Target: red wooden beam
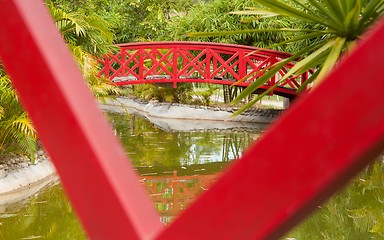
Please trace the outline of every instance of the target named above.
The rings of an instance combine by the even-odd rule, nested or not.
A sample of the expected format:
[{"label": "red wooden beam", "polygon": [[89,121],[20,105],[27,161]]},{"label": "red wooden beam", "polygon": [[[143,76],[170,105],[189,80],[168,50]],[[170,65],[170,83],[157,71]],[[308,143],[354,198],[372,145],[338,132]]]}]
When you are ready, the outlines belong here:
[{"label": "red wooden beam", "polygon": [[130,164],[121,145],[113,135],[110,127],[97,107],[97,103],[91,95],[78,70],[70,54],[52,21],[51,17],[41,0],[0,0],[0,55],[8,72],[11,76],[14,85],[20,94],[22,102],[36,126],[40,138],[53,161],[59,173],[65,188],[77,212],[89,235],[93,239],[148,239],[154,236],[161,228],[158,215],[154,209]]},{"label": "red wooden beam", "polygon": [[216,183],[189,208],[167,229],[156,239],[160,240],[189,239],[278,239],[321,204],[337,190],[344,185],[384,149],[384,80],[380,69],[384,68],[384,44],[384,19],[376,29],[360,43],[359,48],[350,56],[319,86],[308,95],[300,99],[268,130],[268,134],[244,154],[242,159],[234,163]]},{"label": "red wooden beam", "polygon": [[[379,69],[384,65],[381,58],[384,54],[384,47],[381,43],[384,38],[384,20],[377,30],[361,44],[359,49],[351,56],[321,85],[310,94],[300,100],[271,128],[269,133],[256,145],[249,150],[240,161],[236,162],[223,177],[173,224],[160,235],[157,239],[275,239],[281,236],[360,170],[384,148],[384,105],[381,93],[384,86]],[[161,230],[157,216],[129,164],[120,145],[113,136],[81,78],[68,51],[64,46],[47,12],[38,0],[1,0],[0,54],[26,107],[35,123],[41,139],[56,165],[71,199],[92,239],[151,239]],[[295,129],[298,123],[302,123],[305,118],[306,123]],[[368,90],[366,80],[374,87]],[[247,192],[252,183],[253,191]],[[361,62],[365,63],[363,70]],[[364,76],[364,82],[359,78]]]}]

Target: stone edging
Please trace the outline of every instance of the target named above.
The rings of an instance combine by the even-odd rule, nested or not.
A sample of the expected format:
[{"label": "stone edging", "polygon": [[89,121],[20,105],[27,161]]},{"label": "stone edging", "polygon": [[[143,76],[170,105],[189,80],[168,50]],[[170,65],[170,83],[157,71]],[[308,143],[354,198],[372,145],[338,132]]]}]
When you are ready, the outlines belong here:
[{"label": "stone edging", "polygon": [[162,103],[154,101],[140,101],[140,100],[123,97],[118,97],[117,101],[109,101],[108,104],[118,106],[122,105],[128,108],[133,108],[139,111],[145,112],[149,116],[163,118],[181,119],[200,120],[222,121],[241,122],[266,123],[270,123],[275,117],[281,113],[281,110],[271,109],[250,109],[238,116],[231,118],[232,114],[239,109],[228,107],[223,108],[217,107],[210,107],[195,105],[190,105],[170,103]]},{"label": "stone edging", "polygon": [[44,161],[40,162],[35,165],[30,165],[30,166],[13,171],[9,172],[5,177],[0,180],[0,198],[5,195],[13,193],[17,191],[21,191],[34,185],[40,183],[38,182],[43,181],[48,177],[56,173],[55,169],[49,160]]}]

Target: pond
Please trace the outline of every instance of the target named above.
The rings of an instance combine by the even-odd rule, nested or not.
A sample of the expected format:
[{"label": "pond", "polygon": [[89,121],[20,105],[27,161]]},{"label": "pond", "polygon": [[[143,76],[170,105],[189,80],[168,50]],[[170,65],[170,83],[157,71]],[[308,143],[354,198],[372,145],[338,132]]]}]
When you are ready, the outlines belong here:
[{"label": "pond", "polygon": [[[227,128],[204,130],[200,127],[192,128],[193,122],[184,121],[187,131],[179,128],[173,129],[155,121],[151,122],[144,118],[133,114],[128,119],[124,114],[108,113],[108,117],[113,125],[115,134],[120,138],[141,179],[141,181],[159,214],[161,223],[168,224],[197,196],[208,189],[210,184],[216,180],[219,174],[232,161],[241,157],[241,152],[255,140],[259,138],[264,126],[255,125],[244,128]],[[315,214],[282,239],[295,239],[299,240],[316,239],[384,239],[384,218],[383,209],[384,199],[383,186],[384,180],[382,172],[384,162],[380,160],[360,174],[343,192],[334,197]],[[74,210],[63,192],[59,180],[54,180],[31,197],[15,203],[0,206],[0,239],[88,239],[78,221]]]}]

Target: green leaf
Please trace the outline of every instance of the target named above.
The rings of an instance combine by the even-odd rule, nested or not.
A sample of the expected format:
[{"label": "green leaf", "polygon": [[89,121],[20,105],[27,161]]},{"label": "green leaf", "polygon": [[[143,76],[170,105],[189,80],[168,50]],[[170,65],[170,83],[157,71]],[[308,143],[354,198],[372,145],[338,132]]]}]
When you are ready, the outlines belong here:
[{"label": "green leaf", "polygon": [[273,15],[277,16],[280,15],[270,11],[268,11],[264,9],[255,9],[251,10],[237,11],[229,12],[229,14],[247,15]]},{"label": "green leaf", "polygon": [[323,80],[323,79],[330,71],[334,66],[340,55],[345,46],[346,39],[344,38],[339,37],[337,38],[336,38],[335,42],[321,70],[316,80],[316,85]]},{"label": "green leaf", "polygon": [[348,33],[352,33],[353,34],[352,37],[356,34],[358,34],[357,30],[359,26],[359,21],[361,9],[360,2],[360,0],[356,0],[356,3],[353,9],[349,12],[345,18],[344,23],[344,25]]},{"label": "green leaf", "polygon": [[317,71],[315,71],[301,86],[295,91],[299,93],[304,89],[305,89],[308,84],[313,82],[317,77],[320,71],[319,70]]},{"label": "green leaf", "polygon": [[257,96],[255,99],[248,103],[240,109],[234,113],[231,117],[231,118],[236,116],[242,113],[252,106],[257,102],[261,100],[264,96],[268,94],[273,90],[279,85],[281,81],[277,81],[275,84],[265,91]]},{"label": "green leaf", "polygon": [[285,66],[288,63],[296,59],[302,55],[308,52],[313,50],[315,48],[321,46],[325,44],[324,42],[318,42],[319,46],[315,46],[311,45],[302,49],[290,57],[282,61],[278,62],[273,65],[269,67],[269,71],[268,71],[262,76],[249,86],[236,97],[232,102],[232,104],[234,104],[251,94],[258,88],[268,81],[274,74],[281,70],[281,68]]},{"label": "green leaf", "polygon": [[277,66],[273,68],[268,71],[263,75],[259,78],[255,80],[252,84],[243,90],[232,102],[232,104],[234,104],[238,102],[242,99],[248,96],[254,92],[257,89],[263,85],[273,76],[280,70],[282,66],[283,66],[287,63],[283,63],[281,67]]},{"label": "green leaf", "polygon": [[309,3],[313,6],[321,13],[326,17],[323,20],[325,24],[326,25],[330,28],[336,31],[338,31],[343,28],[342,22],[341,22],[336,15],[332,13],[322,5],[316,0],[308,0]]},{"label": "green leaf", "polygon": [[289,70],[281,80],[282,81],[286,80],[286,79],[292,75],[294,75],[297,71],[303,67],[308,66],[314,66],[314,63],[316,63],[319,57],[320,57],[328,51],[328,50],[334,43],[334,41],[328,41],[330,42],[326,42],[324,45],[314,52],[307,57],[295,64],[296,65]]},{"label": "green leaf", "polygon": [[301,19],[305,21],[311,21],[317,23],[321,23],[323,22],[321,18],[320,18],[315,15],[311,15],[301,11],[277,0],[254,0],[257,2],[269,8],[272,12],[279,13],[279,14],[291,17],[295,17]]},{"label": "green leaf", "polygon": [[212,32],[203,32],[189,33],[185,34],[189,37],[210,37],[223,36],[237,34],[253,33],[260,32],[279,32],[283,31],[290,32],[318,32],[318,30],[306,29],[293,29],[285,28],[282,28],[278,29],[251,29],[234,31],[230,31]]},{"label": "green leaf", "polygon": [[323,36],[328,33],[325,32],[327,31],[318,31],[320,32],[316,32],[310,33],[296,37],[288,39],[288,40],[275,44],[264,48],[267,49],[271,49],[275,47],[283,45],[289,43],[293,42],[297,42],[301,40],[309,39],[317,37]]},{"label": "green leaf", "polygon": [[0,218],[8,218],[17,216],[17,214],[2,214],[1,216],[0,214]]},{"label": "green leaf", "polygon": [[341,22],[342,22],[345,16],[344,15],[340,5],[339,1],[335,0],[322,0],[322,4],[323,2],[327,7],[329,11],[329,12],[333,13],[334,16]]}]

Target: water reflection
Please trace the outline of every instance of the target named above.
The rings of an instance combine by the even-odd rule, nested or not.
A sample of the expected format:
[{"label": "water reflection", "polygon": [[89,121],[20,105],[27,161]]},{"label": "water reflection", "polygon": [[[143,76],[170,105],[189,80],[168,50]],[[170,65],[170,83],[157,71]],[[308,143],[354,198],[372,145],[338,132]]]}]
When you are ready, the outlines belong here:
[{"label": "water reflection", "polygon": [[119,114],[109,112],[108,116],[115,129],[115,134],[119,136],[125,147],[126,151],[141,177],[141,181],[147,190],[151,199],[159,212],[163,223],[168,224],[200,194],[208,188],[210,184],[218,178],[217,173],[222,172],[231,160],[240,158],[244,149],[259,136],[260,128],[231,130],[199,131],[191,131],[181,132],[179,126],[177,131],[168,131],[171,126],[167,125],[167,131],[159,128],[159,124],[155,124],[133,115],[128,120]]},{"label": "water reflection", "polygon": [[[167,124],[167,131],[161,128],[164,124],[155,124],[132,114],[128,120],[124,114],[108,113],[108,117],[113,124],[114,132],[121,140],[130,159],[141,177],[141,181],[159,212],[162,223],[168,224],[201,193],[208,189],[209,185],[217,178],[217,173],[222,171],[231,161],[241,157],[241,152],[255,139],[259,136],[260,128],[245,128],[220,130],[212,127],[210,131],[192,130],[193,121],[185,121],[190,125],[188,131],[171,130]],[[45,188],[35,195],[12,205],[2,206],[4,211],[0,213],[0,239],[86,239],[72,208],[63,193],[60,184],[56,183]]]},{"label": "water reflection", "polygon": [[141,181],[142,181],[149,194],[150,197],[160,214],[160,219],[164,224],[168,224],[200,194],[208,189],[208,188],[217,177],[215,174],[209,175],[180,176],[177,176],[177,171],[175,171],[173,176],[151,176],[143,177]]},{"label": "water reflection", "polygon": [[115,129],[115,133],[121,140],[131,160],[135,166],[151,166],[155,165],[170,166],[184,166],[198,164],[203,164],[213,162],[228,162],[234,159],[241,157],[241,153],[254,139],[258,138],[261,129],[245,130],[241,131],[239,130],[209,131],[199,131],[177,132],[164,131],[153,124],[137,116],[131,116],[128,120],[120,114],[111,113],[107,114]]},{"label": "water reflection", "polygon": [[[107,114],[114,126],[114,132],[122,141],[131,160],[134,164],[142,182],[159,213],[163,223],[168,224],[200,194],[208,189],[211,184],[217,179],[217,174],[223,171],[231,161],[241,157],[241,152],[255,139],[259,137],[260,129],[249,130],[199,131],[164,131],[159,126],[133,115],[128,121],[123,115],[115,114]],[[348,188],[335,196],[316,213],[282,239],[310,240],[351,240],[384,239],[384,187],[383,158],[373,164],[351,182]],[[31,197],[13,204],[0,205],[0,239],[86,239],[73,210],[63,193],[60,184],[55,182]]]},{"label": "water reflection", "polygon": [[0,239],[4,240],[23,239],[87,239],[75,215],[75,213],[71,205],[64,194],[58,181],[55,181],[41,190],[39,193],[22,201],[4,206],[3,213],[0,213]]},{"label": "water reflection", "polygon": [[286,236],[286,237],[298,240],[310,239],[335,240],[335,239],[346,240],[384,239],[384,175],[383,170],[384,166],[382,156],[379,160],[372,164],[349,184],[349,186],[340,193],[334,196],[311,217],[306,220],[296,229]]}]

